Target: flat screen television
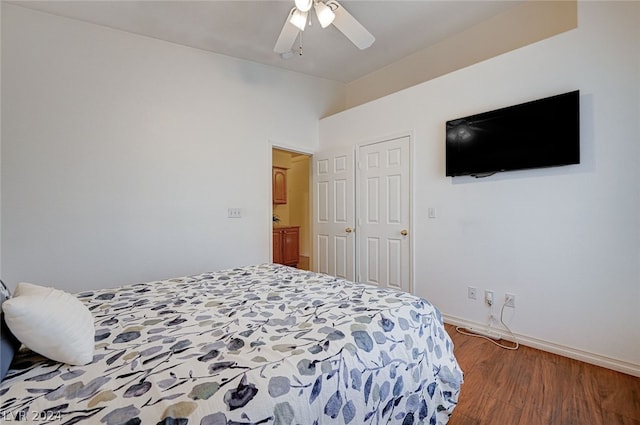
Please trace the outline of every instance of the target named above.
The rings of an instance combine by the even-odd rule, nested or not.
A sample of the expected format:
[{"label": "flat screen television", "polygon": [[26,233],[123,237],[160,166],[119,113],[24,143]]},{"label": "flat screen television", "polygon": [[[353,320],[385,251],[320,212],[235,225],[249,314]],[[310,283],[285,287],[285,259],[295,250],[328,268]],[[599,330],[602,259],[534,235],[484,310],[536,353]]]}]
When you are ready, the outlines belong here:
[{"label": "flat screen television", "polygon": [[561,166],[580,163],[579,110],[579,90],[569,92],[520,104],[447,121],[446,126],[446,176],[457,176],[468,175],[483,177],[497,172],[545,167]]}]

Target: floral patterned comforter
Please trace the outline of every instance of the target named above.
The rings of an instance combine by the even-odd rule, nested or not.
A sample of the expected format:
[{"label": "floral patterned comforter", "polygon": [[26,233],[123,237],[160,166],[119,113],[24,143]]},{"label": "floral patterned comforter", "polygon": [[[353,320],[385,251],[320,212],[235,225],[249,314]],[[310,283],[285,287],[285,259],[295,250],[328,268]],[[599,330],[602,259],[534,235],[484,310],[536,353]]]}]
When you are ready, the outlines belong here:
[{"label": "floral patterned comforter", "polygon": [[72,366],[49,361],[23,348],[0,388],[0,421],[19,420],[36,423],[143,424],[190,424],[213,425],[250,424],[445,424],[455,407],[463,375],[453,355],[453,347],[438,310],[427,301],[407,294],[277,265],[267,264],[78,294],[95,316],[96,344],[93,362],[85,366]]}]

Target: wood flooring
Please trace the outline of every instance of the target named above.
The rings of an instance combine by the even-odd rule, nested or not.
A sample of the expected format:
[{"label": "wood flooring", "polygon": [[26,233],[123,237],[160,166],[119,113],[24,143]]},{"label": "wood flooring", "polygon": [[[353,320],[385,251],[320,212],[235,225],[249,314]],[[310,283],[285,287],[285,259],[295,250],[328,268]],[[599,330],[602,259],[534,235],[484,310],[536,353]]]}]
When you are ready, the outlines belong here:
[{"label": "wood flooring", "polygon": [[454,326],[445,325],[455,344],[454,352],[464,373],[464,381],[458,403],[448,425],[640,425],[640,378],[524,346],[515,351],[504,350],[484,339],[462,335],[456,331]]},{"label": "wood flooring", "polygon": [[302,270],[306,270],[310,271],[311,270],[310,265],[310,258],[306,256],[300,256],[299,259],[299,261],[297,265],[297,268]]}]

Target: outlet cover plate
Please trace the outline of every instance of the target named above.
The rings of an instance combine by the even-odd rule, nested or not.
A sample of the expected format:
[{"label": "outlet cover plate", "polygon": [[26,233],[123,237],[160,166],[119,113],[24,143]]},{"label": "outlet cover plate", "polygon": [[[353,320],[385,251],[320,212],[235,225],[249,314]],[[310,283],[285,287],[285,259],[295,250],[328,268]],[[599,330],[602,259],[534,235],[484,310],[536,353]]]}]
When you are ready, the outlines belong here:
[{"label": "outlet cover plate", "polygon": [[477,299],[477,288],[470,286],[468,288],[468,298],[473,300]]},{"label": "outlet cover plate", "polygon": [[515,298],[516,298],[514,294],[506,293],[505,296],[505,306],[515,308]]}]

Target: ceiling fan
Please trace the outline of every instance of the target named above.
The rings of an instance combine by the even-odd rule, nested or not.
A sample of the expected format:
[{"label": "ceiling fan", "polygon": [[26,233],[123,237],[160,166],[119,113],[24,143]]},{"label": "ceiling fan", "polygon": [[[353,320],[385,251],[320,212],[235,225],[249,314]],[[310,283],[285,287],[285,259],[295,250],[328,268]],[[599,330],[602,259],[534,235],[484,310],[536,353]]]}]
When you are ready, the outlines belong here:
[{"label": "ceiling fan", "polygon": [[304,30],[309,19],[309,13],[313,5],[313,7],[320,24],[323,29],[332,24],[339,30],[354,44],[360,49],[365,49],[372,45],[376,38],[340,4],[335,0],[295,0],[295,5],[290,11],[274,48],[274,52],[284,55],[290,53],[293,45],[300,32]]}]

